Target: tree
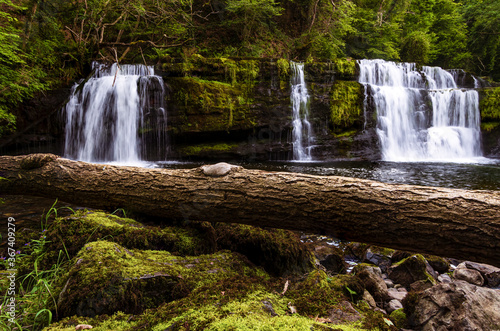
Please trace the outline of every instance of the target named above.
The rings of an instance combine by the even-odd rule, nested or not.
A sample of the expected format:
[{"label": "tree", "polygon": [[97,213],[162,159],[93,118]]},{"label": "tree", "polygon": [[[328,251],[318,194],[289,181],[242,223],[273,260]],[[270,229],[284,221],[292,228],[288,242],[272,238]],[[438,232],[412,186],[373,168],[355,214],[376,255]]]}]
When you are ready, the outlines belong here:
[{"label": "tree", "polygon": [[500,22],[500,2],[496,0],[462,0],[462,12],[469,30],[468,41],[468,47],[472,55],[472,67],[474,71],[480,75],[488,75],[496,80],[500,80],[500,34],[499,30]]},{"label": "tree", "polygon": [[321,0],[315,0],[312,4],[309,11],[310,20],[308,29],[304,32],[301,38],[304,44],[309,45],[309,49],[311,54],[322,59],[332,59],[345,56],[345,39],[348,34],[357,32],[353,26],[353,14],[356,9],[355,5],[350,1],[344,0],[331,1]]},{"label": "tree", "polygon": [[348,50],[348,55],[358,58],[379,58],[387,60],[400,60],[400,40],[402,33],[402,24],[404,16],[410,4],[410,0],[392,0],[388,1],[384,0],[355,0],[354,2],[358,9],[355,13],[354,18],[354,26],[357,32],[349,35],[347,40]]},{"label": "tree", "polygon": [[463,18],[459,11],[461,6],[452,0],[437,0],[434,9],[434,20],[429,30],[434,37],[433,40],[431,63],[444,68],[461,68],[468,69],[471,57],[471,55],[467,47],[467,27]]}]

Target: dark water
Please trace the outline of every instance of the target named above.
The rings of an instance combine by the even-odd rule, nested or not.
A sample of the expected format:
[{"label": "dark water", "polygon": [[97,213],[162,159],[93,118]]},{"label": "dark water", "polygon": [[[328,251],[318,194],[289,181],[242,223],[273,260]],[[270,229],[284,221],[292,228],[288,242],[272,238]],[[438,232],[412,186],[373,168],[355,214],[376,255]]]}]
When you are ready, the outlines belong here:
[{"label": "dark water", "polygon": [[[428,163],[376,162],[350,161],[324,162],[310,162],[306,163],[292,162],[241,163],[243,167],[250,169],[259,169],[271,171],[280,171],[302,173],[326,176],[339,176],[369,179],[387,183],[393,183],[479,190],[500,190],[500,160],[481,160],[489,163],[442,163],[432,162]],[[202,163],[161,162],[153,165],[164,168],[191,168],[200,166]]]}]

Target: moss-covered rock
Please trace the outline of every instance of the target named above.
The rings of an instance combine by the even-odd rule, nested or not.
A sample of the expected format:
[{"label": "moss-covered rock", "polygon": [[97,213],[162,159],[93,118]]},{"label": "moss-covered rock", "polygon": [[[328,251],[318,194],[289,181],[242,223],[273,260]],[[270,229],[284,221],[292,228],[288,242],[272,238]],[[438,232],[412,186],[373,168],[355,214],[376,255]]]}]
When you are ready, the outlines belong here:
[{"label": "moss-covered rock", "polygon": [[407,317],[405,313],[404,312],[403,308],[395,310],[390,314],[390,316],[389,317],[396,327],[401,328],[402,328],[406,327],[407,321]]},{"label": "moss-covered rock", "polygon": [[500,87],[493,88],[482,89],[480,92],[481,100],[480,98],[481,125],[482,130],[489,131],[499,126],[500,126]]},{"label": "moss-covered rock", "polygon": [[173,255],[169,252],[148,250],[128,249],[118,244],[107,241],[98,241],[86,244],[75,257],[68,273],[61,281],[62,288],[59,294],[58,310],[61,316],[70,316],[74,314],[81,316],[92,316],[104,314],[111,314],[117,311],[122,311],[128,313],[139,313],[146,309],[155,307],[162,303],[167,302],[187,296],[194,288],[213,283],[223,278],[238,275],[256,276],[265,274],[251,266],[237,254],[223,251],[212,255],[202,255],[194,257],[182,257]]},{"label": "moss-covered rock", "polygon": [[330,119],[332,126],[334,132],[338,132],[345,131],[345,129],[350,128],[354,126],[358,127],[362,127],[364,121],[363,112],[363,95],[364,91],[363,87],[360,83],[353,81],[344,81],[336,80],[332,87],[330,97]]},{"label": "moss-covered rock", "polygon": [[256,114],[252,112],[251,101],[247,96],[244,90],[244,86],[221,82],[203,80],[195,77],[169,78],[168,83],[172,91],[170,98],[171,107],[175,109],[174,113],[173,126],[174,133],[191,132],[214,132],[236,130],[247,130],[256,126]]},{"label": "moss-covered rock", "polygon": [[423,256],[419,254],[415,254],[397,263],[390,268],[388,274],[390,279],[397,283],[402,285],[407,288],[410,288],[410,284],[420,281],[426,282],[432,285],[436,284],[435,272]]},{"label": "moss-covered rock", "polygon": [[301,242],[297,234],[290,231],[278,229],[264,229],[247,225],[218,223],[214,226],[217,236],[217,243],[219,248],[226,249],[240,253],[244,255],[255,264],[262,267],[270,274],[276,276],[282,276],[307,273],[313,269],[315,265],[315,261],[314,256],[307,246]]},{"label": "moss-covered rock", "polygon": [[[115,242],[128,248],[167,250],[174,254],[195,255],[214,252],[216,248],[215,235],[210,224],[193,222],[184,227],[178,227],[172,226],[168,227],[146,226],[132,219],[117,216],[103,211],[93,210],[79,210],[70,216],[56,219],[42,235],[44,239],[43,257],[38,260],[39,268],[49,268],[63,257],[68,260],[73,258],[87,242],[103,239]],[[19,270],[20,274],[29,273],[33,268],[34,259],[39,256],[35,254],[24,260],[23,265]],[[25,244],[24,254],[31,254],[40,241],[33,239]]]},{"label": "moss-covered rock", "polygon": [[480,90],[480,104],[481,120],[482,140],[485,156],[497,158],[500,157],[500,87],[493,88],[487,88]]}]

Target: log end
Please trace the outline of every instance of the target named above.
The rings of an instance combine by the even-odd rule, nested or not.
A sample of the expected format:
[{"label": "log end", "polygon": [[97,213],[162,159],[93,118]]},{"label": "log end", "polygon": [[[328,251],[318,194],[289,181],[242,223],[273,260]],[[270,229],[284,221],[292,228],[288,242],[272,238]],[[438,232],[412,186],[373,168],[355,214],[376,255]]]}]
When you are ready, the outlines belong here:
[{"label": "log end", "polygon": [[224,162],[222,162],[212,165],[207,165],[200,167],[204,175],[212,177],[219,177],[223,176],[239,171],[243,169],[243,167],[229,164]]},{"label": "log end", "polygon": [[20,168],[24,170],[31,170],[43,167],[46,164],[55,160],[60,157],[56,156],[58,155],[50,154],[30,154],[23,158],[20,163]]}]

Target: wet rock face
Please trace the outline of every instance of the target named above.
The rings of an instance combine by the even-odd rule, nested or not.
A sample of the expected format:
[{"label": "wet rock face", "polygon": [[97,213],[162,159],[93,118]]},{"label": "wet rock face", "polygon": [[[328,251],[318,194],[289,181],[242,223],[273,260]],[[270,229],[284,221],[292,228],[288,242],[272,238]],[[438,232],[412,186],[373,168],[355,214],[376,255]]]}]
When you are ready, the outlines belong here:
[{"label": "wet rock face", "polygon": [[480,287],[459,280],[449,284],[439,284],[425,291],[419,301],[414,312],[410,318],[411,327],[420,330],[494,330],[500,328],[500,290]]}]

